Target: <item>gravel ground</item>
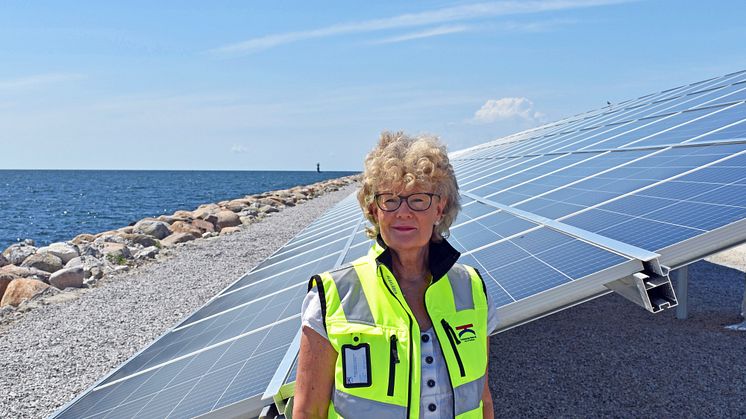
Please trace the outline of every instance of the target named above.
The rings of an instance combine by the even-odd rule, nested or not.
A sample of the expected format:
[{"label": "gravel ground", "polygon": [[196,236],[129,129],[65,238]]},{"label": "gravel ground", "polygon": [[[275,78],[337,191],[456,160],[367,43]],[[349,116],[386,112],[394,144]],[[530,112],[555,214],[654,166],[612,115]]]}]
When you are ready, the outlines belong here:
[{"label": "gravel ground", "polygon": [[612,294],[491,337],[490,385],[494,400],[496,417],[746,417],[746,333],[725,330],[722,326],[741,322],[739,315],[744,288],[744,272],[703,261],[689,267],[689,319],[683,321],[675,319],[675,308],[654,316],[618,295]]},{"label": "gravel ground", "polygon": [[354,191],[355,185],[344,188],[274,214],[262,222],[250,225],[240,232],[212,239],[189,242],[157,261],[105,280],[96,288],[75,292],[73,300],[62,303],[44,305],[28,312],[19,319],[0,326],[0,405],[0,418],[35,418],[47,416],[120,364],[250,269],[269,256],[327,209]]}]

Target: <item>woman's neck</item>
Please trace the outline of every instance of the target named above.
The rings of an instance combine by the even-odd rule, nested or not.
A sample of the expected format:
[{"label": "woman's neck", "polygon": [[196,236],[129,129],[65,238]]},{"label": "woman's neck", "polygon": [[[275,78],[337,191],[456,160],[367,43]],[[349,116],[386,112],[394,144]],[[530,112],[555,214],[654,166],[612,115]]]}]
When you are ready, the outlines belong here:
[{"label": "woman's neck", "polygon": [[400,283],[406,283],[421,282],[425,280],[429,273],[429,245],[418,249],[403,251],[392,251],[392,266],[395,276]]}]

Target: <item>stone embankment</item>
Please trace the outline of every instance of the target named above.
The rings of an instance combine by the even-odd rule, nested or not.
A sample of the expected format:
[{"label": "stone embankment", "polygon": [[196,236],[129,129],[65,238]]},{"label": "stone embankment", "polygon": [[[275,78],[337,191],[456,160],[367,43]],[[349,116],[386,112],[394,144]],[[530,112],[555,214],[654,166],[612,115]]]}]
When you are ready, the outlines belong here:
[{"label": "stone embankment", "polygon": [[0,254],[0,319],[26,312],[39,304],[65,300],[64,296],[48,298],[74,289],[95,287],[108,275],[127,270],[157,258],[182,243],[237,232],[244,226],[261,220],[268,215],[302,203],[331,191],[335,191],[356,181],[358,176],[349,176],[310,185],[246,196],[241,198],[202,205],[193,211],[181,210],[169,215],[143,219],[129,226],[96,234],[81,234],[69,241],[55,243],[42,247],[36,247],[34,241],[30,239],[11,245]]}]

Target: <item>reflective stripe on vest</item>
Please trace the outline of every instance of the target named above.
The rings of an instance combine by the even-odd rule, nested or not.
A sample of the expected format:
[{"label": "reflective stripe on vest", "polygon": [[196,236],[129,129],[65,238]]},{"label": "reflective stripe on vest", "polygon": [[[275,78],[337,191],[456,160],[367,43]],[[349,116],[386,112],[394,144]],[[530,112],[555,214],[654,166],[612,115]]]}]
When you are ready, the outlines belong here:
[{"label": "reflective stripe on vest", "polygon": [[[389,271],[384,265],[379,266],[370,254],[357,260],[350,266],[320,275],[325,293],[327,311],[325,321],[330,342],[339,355],[335,366],[335,385],[328,417],[377,418],[415,418],[419,416],[420,390],[420,330]],[[481,279],[474,270],[456,263],[448,273],[431,284],[426,293],[425,303],[444,356],[453,388],[454,414],[458,419],[482,417],[481,396],[484,388],[486,367],[487,307]],[[358,350],[364,346],[370,367],[368,383],[346,383],[345,368],[353,368],[343,365],[343,350]],[[451,341],[442,324],[448,324],[451,330]]]}]

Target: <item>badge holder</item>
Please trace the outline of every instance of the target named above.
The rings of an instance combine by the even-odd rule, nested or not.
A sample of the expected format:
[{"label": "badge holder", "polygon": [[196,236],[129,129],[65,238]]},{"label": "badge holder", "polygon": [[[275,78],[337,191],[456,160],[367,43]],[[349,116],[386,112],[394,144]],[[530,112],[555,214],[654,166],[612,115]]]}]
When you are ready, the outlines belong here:
[{"label": "badge holder", "polygon": [[370,347],[368,343],[362,343],[355,345],[346,344],[341,346],[342,358],[342,363],[344,382],[343,384],[345,388],[369,387],[372,383],[371,376],[371,368]]}]

